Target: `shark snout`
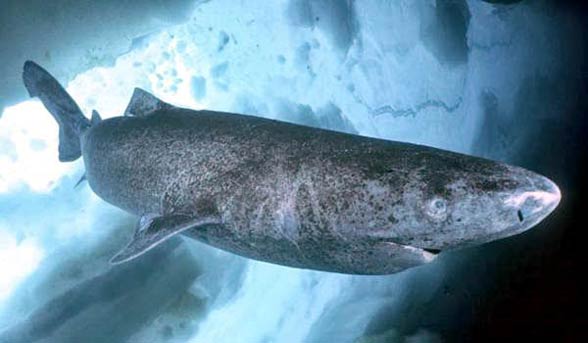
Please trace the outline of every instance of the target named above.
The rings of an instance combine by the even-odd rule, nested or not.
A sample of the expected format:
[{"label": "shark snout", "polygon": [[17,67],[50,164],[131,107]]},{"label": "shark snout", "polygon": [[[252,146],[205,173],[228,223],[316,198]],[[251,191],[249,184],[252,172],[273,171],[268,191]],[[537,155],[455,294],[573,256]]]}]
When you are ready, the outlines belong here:
[{"label": "shark snout", "polygon": [[550,214],[558,205],[561,199],[561,192],[558,186],[551,180],[538,174],[533,180],[533,187],[526,191],[513,195],[506,200],[506,204],[517,210],[518,219],[521,225],[526,228],[530,228],[538,223]]}]

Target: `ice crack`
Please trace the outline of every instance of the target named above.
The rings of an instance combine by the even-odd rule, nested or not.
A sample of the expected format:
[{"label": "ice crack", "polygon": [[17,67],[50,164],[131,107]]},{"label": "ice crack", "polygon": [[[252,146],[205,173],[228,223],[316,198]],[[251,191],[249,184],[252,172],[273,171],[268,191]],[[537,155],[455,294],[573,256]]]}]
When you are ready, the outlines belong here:
[{"label": "ice crack", "polygon": [[432,108],[439,108],[449,113],[456,111],[460,106],[463,100],[460,96],[454,104],[450,105],[445,102],[441,100],[437,100],[433,99],[421,103],[412,108],[396,109],[389,105],[382,106],[369,111],[373,115],[371,116],[377,117],[383,115],[390,115],[396,118],[399,117],[414,117],[420,112],[427,109]]}]

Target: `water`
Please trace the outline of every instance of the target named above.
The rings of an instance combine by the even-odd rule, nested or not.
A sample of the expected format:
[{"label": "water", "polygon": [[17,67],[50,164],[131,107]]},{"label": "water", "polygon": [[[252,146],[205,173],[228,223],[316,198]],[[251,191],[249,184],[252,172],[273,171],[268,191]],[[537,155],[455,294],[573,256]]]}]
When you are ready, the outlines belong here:
[{"label": "water", "polygon": [[[141,87],[177,106],[244,113],[374,137],[417,143],[519,164],[563,181],[569,176],[543,155],[557,155],[565,147],[541,140],[565,136],[569,121],[561,115],[574,109],[576,80],[568,76],[580,73],[582,62],[577,47],[581,22],[572,14],[546,2],[499,7],[476,1],[337,1],[285,0],[254,3],[219,0],[179,3],[164,10],[148,2],[127,22],[115,22],[95,37],[84,30],[67,34],[80,42],[81,47],[59,43],[59,37],[48,34],[54,46],[74,51],[78,62],[67,65],[64,51],[47,49],[58,75],[71,77],[67,89],[88,116],[94,108],[105,118],[121,115],[135,87]],[[560,232],[546,224],[531,233],[502,242],[442,255],[433,263],[390,276],[364,277],[299,270],[247,260],[187,239],[177,239],[129,265],[110,267],[108,260],[132,235],[135,218],[95,197],[88,186],[73,187],[83,172],[83,162],[63,164],[57,161],[57,127],[40,103],[16,94],[6,91],[0,128],[0,333],[1,342],[433,342],[458,339],[482,318],[485,306],[507,279],[522,279],[516,268],[541,257],[541,247],[557,242]],[[16,43],[10,35],[5,42],[37,55],[34,44]],[[114,15],[107,1],[105,7],[94,9],[106,19]],[[46,15],[31,3],[28,15],[44,19]],[[85,26],[62,18],[70,27]],[[64,7],[64,17],[77,12]],[[9,89],[22,86],[17,78]],[[14,55],[1,56],[13,62]]]}]

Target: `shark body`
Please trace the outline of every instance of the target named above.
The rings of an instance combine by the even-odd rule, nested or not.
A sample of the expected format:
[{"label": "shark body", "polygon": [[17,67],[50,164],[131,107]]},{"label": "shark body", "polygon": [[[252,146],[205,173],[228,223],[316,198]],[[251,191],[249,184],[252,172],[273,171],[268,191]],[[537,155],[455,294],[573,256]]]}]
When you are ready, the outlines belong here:
[{"label": "shark body", "polygon": [[94,111],[91,121],[85,118],[73,100],[47,71],[30,61],[25,63],[23,78],[31,96],[38,96],[60,125],[60,161],[71,161],[83,156],[87,180],[93,191],[104,200],[140,217],[133,239],[111,262],[122,263],[138,256],[175,235],[181,234],[221,249],[249,258],[287,266],[350,274],[389,274],[432,261],[440,251],[475,245],[517,234],[531,228],[553,211],[560,199],[559,188],[549,179],[525,169],[488,160],[424,146],[364,137],[240,114],[177,108],[140,89],[136,89],[124,115],[104,120]]}]

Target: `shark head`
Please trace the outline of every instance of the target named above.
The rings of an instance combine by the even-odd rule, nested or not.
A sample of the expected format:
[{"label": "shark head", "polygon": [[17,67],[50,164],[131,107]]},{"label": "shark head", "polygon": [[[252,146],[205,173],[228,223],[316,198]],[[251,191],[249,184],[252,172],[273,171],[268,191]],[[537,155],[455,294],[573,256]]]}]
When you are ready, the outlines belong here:
[{"label": "shark head", "polygon": [[413,187],[411,201],[411,217],[410,221],[414,228],[409,235],[400,235],[394,238],[395,242],[433,251],[453,249],[477,245],[519,234],[535,226],[550,214],[559,204],[561,197],[560,189],[554,182],[543,176],[525,169],[471,157],[469,163],[448,164],[443,168],[428,172],[427,183],[421,182],[419,187]]}]

